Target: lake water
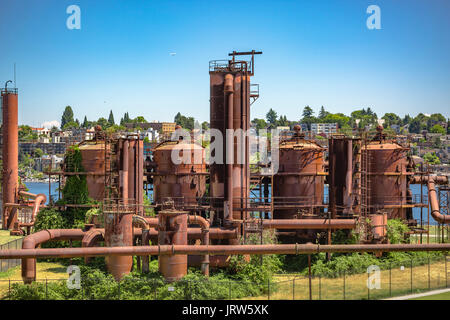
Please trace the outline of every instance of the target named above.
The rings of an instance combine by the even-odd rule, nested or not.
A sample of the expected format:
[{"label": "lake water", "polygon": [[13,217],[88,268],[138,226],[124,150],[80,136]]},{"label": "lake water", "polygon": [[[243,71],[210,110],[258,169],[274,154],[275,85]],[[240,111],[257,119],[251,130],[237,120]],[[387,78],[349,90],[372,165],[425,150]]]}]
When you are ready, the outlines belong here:
[{"label": "lake water", "polygon": [[[48,183],[36,182],[28,182],[25,183],[29,190],[29,192],[37,194],[42,193],[47,196],[47,205],[48,203],[49,196],[48,194],[49,188]],[[51,187],[51,194],[55,202],[58,198],[58,182],[52,182]],[[413,215],[416,220],[420,225],[420,208],[413,208]],[[413,195],[420,195],[420,185],[411,185],[411,188]],[[424,225],[427,218],[427,208],[423,208],[423,215]],[[327,199],[328,196],[328,186],[325,186],[324,190],[324,194]],[[435,225],[438,223],[430,216],[430,225]],[[425,186],[423,190],[425,196],[427,193],[427,189]],[[152,193],[149,191],[149,195]],[[269,192],[270,195],[270,189]]]}]

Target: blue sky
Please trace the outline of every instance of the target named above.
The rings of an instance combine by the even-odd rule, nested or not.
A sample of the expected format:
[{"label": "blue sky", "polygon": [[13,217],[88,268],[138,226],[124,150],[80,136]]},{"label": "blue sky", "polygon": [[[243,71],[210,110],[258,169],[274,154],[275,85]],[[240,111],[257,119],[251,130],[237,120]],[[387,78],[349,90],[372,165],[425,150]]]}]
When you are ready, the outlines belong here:
[{"label": "blue sky", "polygon": [[[132,118],[141,114],[148,120],[171,121],[178,111],[202,121],[209,120],[209,85],[208,62],[215,59],[225,59],[230,51],[263,50],[263,55],[256,57],[254,83],[260,83],[261,98],[252,105],[251,117],[264,117],[270,107],[292,120],[300,119],[303,106],[309,105],[317,112],[322,104],[328,111],[348,113],[358,108],[371,107],[380,116],[387,112],[395,112],[401,115],[439,112],[450,118],[450,18],[450,1],[377,0],[327,1],[232,1],[205,0],[201,1],[87,0],[1,0],[0,5],[0,31],[2,35],[2,46],[0,52],[0,83],[13,78],[13,64],[17,63],[17,86],[19,90],[19,122],[35,126],[47,121],[60,120],[65,106],[72,105],[76,118],[94,120],[102,116],[107,117],[112,108],[117,122],[126,110]],[[66,26],[66,8],[73,3],[81,7],[81,30],[69,30]],[[370,30],[366,28],[367,8],[372,3],[381,8],[381,30]]]}]

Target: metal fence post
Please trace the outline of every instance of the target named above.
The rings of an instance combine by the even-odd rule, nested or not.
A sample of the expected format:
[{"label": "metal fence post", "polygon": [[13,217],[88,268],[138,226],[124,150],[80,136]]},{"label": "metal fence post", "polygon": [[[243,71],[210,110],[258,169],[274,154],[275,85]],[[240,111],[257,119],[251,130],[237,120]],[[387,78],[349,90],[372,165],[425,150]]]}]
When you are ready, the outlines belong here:
[{"label": "metal fence post", "polygon": [[9,280],[8,287],[9,299],[11,299],[11,279],[7,279]]},{"label": "metal fence post", "polygon": [[46,277],[45,284],[45,297],[47,301],[48,299],[48,282]]},{"label": "metal fence post", "polygon": [[293,300],[295,300],[295,276],[293,279]]},{"label": "metal fence post", "polygon": [[389,296],[392,296],[392,266],[390,261],[389,264]]},{"label": "metal fence post", "polygon": [[120,293],[121,295],[120,288],[120,280],[118,283],[118,300],[120,300]]},{"label": "metal fence post", "polygon": [[343,278],[343,300],[347,299],[346,298],[345,293],[345,288],[346,282],[345,284],[345,279],[346,273],[345,275],[345,271],[344,269]]},{"label": "metal fence post", "polygon": [[447,263],[448,258],[446,255],[445,257],[445,275],[446,287],[448,287],[448,278]]},{"label": "metal fence post", "polygon": [[370,299],[370,281],[369,283],[370,278],[370,274],[368,272],[367,275],[367,297],[369,301]]},{"label": "metal fence post", "polygon": [[231,301],[232,293],[232,281],[229,281],[229,298]]},{"label": "metal fence post", "polygon": [[413,260],[411,257],[410,266],[410,270],[411,274],[410,278],[411,286],[411,294],[413,291]]},{"label": "metal fence post", "polygon": [[319,273],[319,300],[321,300],[321,276]]},{"label": "metal fence post", "polygon": [[268,300],[270,300],[270,279],[268,279]]},{"label": "metal fence post", "polygon": [[431,287],[430,271],[430,259],[428,255],[428,289],[432,288]]}]

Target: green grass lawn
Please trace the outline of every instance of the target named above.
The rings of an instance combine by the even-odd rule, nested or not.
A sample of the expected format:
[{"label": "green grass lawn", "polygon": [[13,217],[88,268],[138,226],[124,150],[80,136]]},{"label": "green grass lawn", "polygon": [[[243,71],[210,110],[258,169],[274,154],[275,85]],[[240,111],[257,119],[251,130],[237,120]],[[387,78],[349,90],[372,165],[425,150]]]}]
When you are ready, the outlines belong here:
[{"label": "green grass lawn", "polygon": [[444,293],[433,295],[416,298],[410,299],[411,300],[450,300],[450,292],[446,292]]},{"label": "green grass lawn", "polygon": [[16,239],[20,238],[20,236],[11,236],[9,230],[0,230],[0,245]]}]

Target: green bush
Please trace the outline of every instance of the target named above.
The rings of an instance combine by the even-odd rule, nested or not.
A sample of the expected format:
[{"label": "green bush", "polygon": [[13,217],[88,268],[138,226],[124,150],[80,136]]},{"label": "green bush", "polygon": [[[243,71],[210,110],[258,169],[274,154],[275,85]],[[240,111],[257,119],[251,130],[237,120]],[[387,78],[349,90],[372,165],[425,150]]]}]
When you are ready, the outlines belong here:
[{"label": "green bush", "polygon": [[387,223],[387,239],[388,237],[390,243],[392,244],[396,244],[405,243],[407,242],[404,236],[404,234],[410,230],[406,224],[400,219],[389,219]]}]

